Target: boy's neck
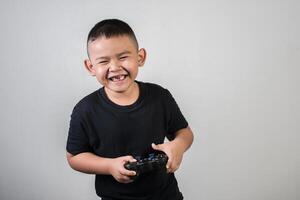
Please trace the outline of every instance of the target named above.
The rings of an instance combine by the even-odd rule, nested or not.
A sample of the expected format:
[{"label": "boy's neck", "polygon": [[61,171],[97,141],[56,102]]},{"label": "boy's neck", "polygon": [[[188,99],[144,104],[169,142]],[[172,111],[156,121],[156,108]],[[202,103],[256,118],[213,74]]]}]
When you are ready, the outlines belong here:
[{"label": "boy's neck", "polygon": [[114,103],[121,106],[125,106],[130,105],[136,102],[139,96],[139,87],[137,83],[136,82],[132,82],[134,83],[129,87],[127,91],[119,93],[118,92],[114,92],[106,88],[104,88],[106,94],[109,99]]}]

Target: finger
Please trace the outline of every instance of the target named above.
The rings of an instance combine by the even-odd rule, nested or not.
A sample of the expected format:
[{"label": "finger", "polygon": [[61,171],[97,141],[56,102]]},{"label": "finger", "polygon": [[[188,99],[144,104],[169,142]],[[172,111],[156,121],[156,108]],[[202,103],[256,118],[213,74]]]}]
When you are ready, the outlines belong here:
[{"label": "finger", "polygon": [[167,173],[172,173],[172,172],[171,168],[167,168]]},{"label": "finger", "polygon": [[167,171],[169,173],[171,173],[175,171],[176,169],[176,163],[172,157],[170,158],[169,159],[166,165]]},{"label": "finger", "polygon": [[172,173],[176,171],[176,167],[172,165],[170,165],[167,169],[167,173]]},{"label": "finger", "polygon": [[124,169],[120,171],[120,175],[121,174],[125,176],[135,176],[136,174],[136,172],[131,170],[128,170],[124,168]]},{"label": "finger", "polygon": [[169,157],[168,162],[167,161],[166,167],[167,169],[171,168],[173,161],[173,159]]},{"label": "finger", "polygon": [[153,143],[151,145],[154,150],[163,151],[163,146],[159,144],[158,145]]},{"label": "finger", "polygon": [[174,160],[172,161],[171,162],[169,166],[167,171],[170,173],[173,173],[179,168],[180,164],[181,163],[179,163]]},{"label": "finger", "polygon": [[136,159],[131,156],[125,156],[123,159],[124,162],[136,162]]},{"label": "finger", "polygon": [[133,182],[135,180],[131,180],[131,179],[127,181],[123,181],[122,183],[126,183],[125,184]]},{"label": "finger", "polygon": [[166,169],[167,169],[167,173],[172,173],[172,171],[173,171],[171,166],[167,166]]},{"label": "finger", "polygon": [[125,184],[133,182],[135,180],[130,179],[128,180],[123,180],[122,183],[126,183]]},{"label": "finger", "polygon": [[120,176],[118,181],[122,183],[128,183],[133,181],[133,180],[129,178],[131,177],[121,175],[122,176]]},{"label": "finger", "polygon": [[174,173],[178,168],[178,166],[171,166],[168,171],[170,172],[168,173]]}]

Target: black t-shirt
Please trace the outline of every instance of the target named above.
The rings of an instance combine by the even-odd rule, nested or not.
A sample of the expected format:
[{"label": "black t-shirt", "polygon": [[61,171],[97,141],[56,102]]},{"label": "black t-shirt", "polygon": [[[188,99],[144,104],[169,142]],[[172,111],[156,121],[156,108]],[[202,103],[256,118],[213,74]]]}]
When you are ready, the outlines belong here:
[{"label": "black t-shirt", "polygon": [[[164,142],[165,136],[172,141],[175,132],[188,126],[187,122],[169,91],[155,84],[138,82],[140,93],[137,101],[131,105],[125,106],[118,105],[109,100],[103,87],[87,96],[77,103],[72,112],[67,143],[67,151],[74,155],[84,152],[91,152],[101,157],[114,158],[128,155],[141,156],[152,152],[151,143],[160,144]],[[178,200],[183,199],[178,187],[176,179],[173,173],[169,174],[159,171],[142,174],[136,181],[126,184],[117,182],[111,175],[103,175],[97,174],[95,184],[97,195],[104,198],[116,199],[145,200],[143,199]]]}]

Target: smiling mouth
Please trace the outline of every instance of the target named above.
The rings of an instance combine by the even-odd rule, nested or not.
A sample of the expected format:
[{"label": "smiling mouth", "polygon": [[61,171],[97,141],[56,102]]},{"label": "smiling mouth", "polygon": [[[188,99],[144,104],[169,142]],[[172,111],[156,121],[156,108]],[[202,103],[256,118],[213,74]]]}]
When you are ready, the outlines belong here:
[{"label": "smiling mouth", "polygon": [[114,82],[116,82],[124,80],[128,75],[119,75],[115,76],[108,78],[110,80]]}]

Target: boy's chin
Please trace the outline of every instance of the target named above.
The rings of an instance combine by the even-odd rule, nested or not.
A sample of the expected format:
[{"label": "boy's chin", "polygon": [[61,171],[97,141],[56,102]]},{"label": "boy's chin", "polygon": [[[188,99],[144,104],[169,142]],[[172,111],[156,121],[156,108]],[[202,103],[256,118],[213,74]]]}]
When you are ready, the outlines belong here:
[{"label": "boy's chin", "polygon": [[126,93],[124,92],[128,91],[130,85],[128,84],[124,85],[126,84],[120,86],[116,85],[108,84],[110,85],[105,86],[110,92],[119,93]]}]

